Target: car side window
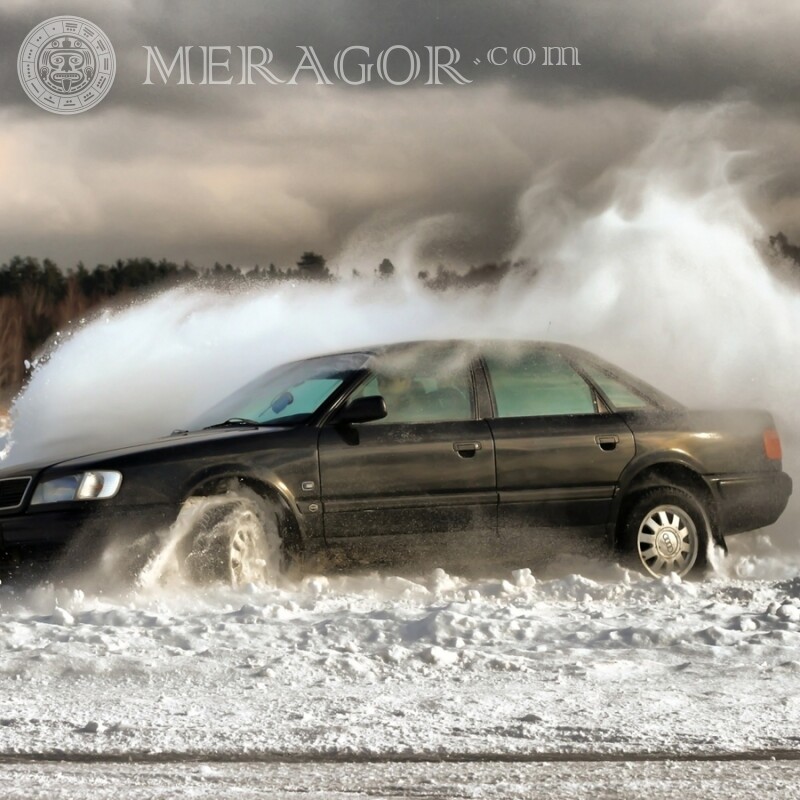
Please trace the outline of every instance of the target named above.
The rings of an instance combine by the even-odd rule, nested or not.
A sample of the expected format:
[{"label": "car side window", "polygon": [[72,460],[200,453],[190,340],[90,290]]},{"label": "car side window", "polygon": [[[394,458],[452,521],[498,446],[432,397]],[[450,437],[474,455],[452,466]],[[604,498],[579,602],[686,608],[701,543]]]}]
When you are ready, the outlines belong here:
[{"label": "car side window", "polygon": [[387,417],[369,424],[406,423],[419,423],[468,420],[473,418],[472,405],[472,383],[468,365],[448,363],[448,359],[430,356],[405,363],[401,360],[377,365],[371,378],[353,394],[353,398],[378,395],[385,399],[387,407]]},{"label": "car side window", "polygon": [[497,409],[497,416],[501,418],[585,414],[596,413],[592,390],[584,379],[557,352],[543,350],[518,353],[488,355],[485,359],[494,392]]}]

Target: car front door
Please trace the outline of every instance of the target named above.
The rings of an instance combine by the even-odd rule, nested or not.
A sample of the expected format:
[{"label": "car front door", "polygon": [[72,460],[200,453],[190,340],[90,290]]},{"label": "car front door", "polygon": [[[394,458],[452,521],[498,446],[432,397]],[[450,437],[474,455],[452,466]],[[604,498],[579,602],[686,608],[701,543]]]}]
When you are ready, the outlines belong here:
[{"label": "car front door", "polygon": [[525,348],[512,351],[487,352],[484,362],[496,407],[490,425],[495,442],[499,499],[498,520],[500,535],[509,552],[541,559],[563,552],[594,553],[606,548],[605,529],[619,476],[635,452],[634,436],[619,416],[605,412],[591,386],[554,347]]},{"label": "car front door", "polygon": [[329,548],[344,555],[349,561],[406,561],[423,557],[430,564],[467,562],[496,547],[496,516],[497,500],[493,441],[487,420],[477,419],[474,376],[471,364],[443,345],[383,358],[350,398],[383,395],[387,405],[387,418],[368,423],[343,426],[332,424],[322,427],[319,440],[321,491],[325,535]]}]

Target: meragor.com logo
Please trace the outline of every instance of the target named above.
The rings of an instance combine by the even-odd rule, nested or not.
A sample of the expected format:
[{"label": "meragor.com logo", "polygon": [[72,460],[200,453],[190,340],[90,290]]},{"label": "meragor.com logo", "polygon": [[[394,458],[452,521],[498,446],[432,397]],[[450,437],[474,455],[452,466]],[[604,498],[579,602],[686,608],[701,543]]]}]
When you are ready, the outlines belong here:
[{"label": "meragor.com logo", "polygon": [[18,75],[23,88],[32,101],[45,110],[60,114],[78,114],[96,106],[105,96],[113,84],[116,68],[115,54],[109,38],[98,26],[83,18],[72,16],[57,16],[42,22],[29,33],[20,49],[18,59]]}]

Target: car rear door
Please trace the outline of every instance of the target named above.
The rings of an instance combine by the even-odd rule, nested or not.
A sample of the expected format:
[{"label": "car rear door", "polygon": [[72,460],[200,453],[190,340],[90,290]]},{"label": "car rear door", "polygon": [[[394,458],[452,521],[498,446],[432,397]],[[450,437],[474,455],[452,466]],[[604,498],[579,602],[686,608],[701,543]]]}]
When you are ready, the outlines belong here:
[{"label": "car rear door", "polygon": [[499,500],[498,519],[500,535],[509,550],[542,557],[565,551],[593,552],[605,546],[605,529],[619,476],[636,451],[633,434],[618,415],[605,412],[591,386],[554,347],[525,347],[511,351],[503,349],[487,352],[484,361],[495,409],[490,424],[495,443]]},{"label": "car rear door", "polygon": [[407,560],[421,556],[451,563],[478,557],[481,552],[495,548],[497,500],[493,441],[488,421],[477,418],[473,364],[455,357],[451,347],[440,345],[384,358],[349,399],[379,394],[386,399],[388,414],[384,420],[349,426],[326,425],[321,429],[319,443],[321,489],[325,534],[328,545],[355,560]]}]

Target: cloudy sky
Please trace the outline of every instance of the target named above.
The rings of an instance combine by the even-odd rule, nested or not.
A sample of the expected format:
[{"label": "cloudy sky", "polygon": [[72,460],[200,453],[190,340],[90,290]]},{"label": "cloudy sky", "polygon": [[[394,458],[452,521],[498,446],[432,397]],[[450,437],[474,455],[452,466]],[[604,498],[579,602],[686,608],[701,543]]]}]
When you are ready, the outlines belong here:
[{"label": "cloudy sky", "polygon": [[[0,262],[18,253],[53,258],[67,267],[80,259],[91,265],[137,254],[210,264],[291,264],[306,248],[320,251],[342,269],[368,266],[370,260],[385,255],[398,262],[471,264],[519,252],[521,207],[533,196],[544,196],[548,207],[590,213],[614,202],[621,174],[643,164],[655,141],[684,134],[693,153],[711,153],[710,143],[736,155],[726,166],[765,229],[800,237],[800,7],[795,0],[671,0],[507,0],[491,3],[480,0],[286,0],[72,0],[64,2],[3,0],[0,21]],[[80,115],[60,116],[39,109],[25,95],[17,77],[17,54],[29,30],[49,17],[66,13],[85,17],[104,29],[117,54],[117,78],[107,99]],[[302,57],[299,46],[313,47],[332,84],[320,86],[306,69],[295,84],[208,85],[145,84],[148,45],[171,59],[180,46],[230,45],[236,84],[239,46],[255,45],[274,51],[273,72],[287,82]],[[348,86],[333,74],[336,53],[350,46],[366,47],[368,62],[396,44],[420,54],[421,78],[401,87],[378,78],[365,86]],[[461,51],[460,71],[471,83],[427,86],[427,46],[448,46]],[[488,65],[487,54],[495,46],[512,60],[515,48],[533,47],[538,58],[531,66]],[[580,66],[546,66],[541,63],[547,45],[578,47]],[[401,52],[386,67],[402,73]],[[536,236],[524,239],[535,250]]]}]

